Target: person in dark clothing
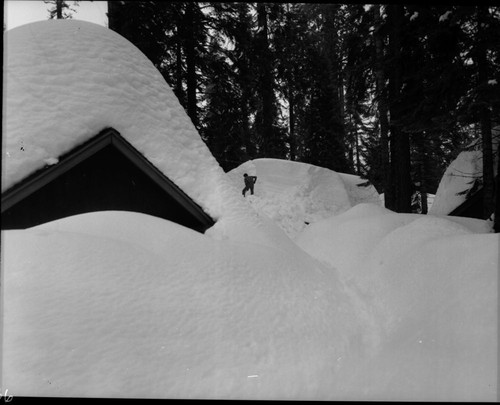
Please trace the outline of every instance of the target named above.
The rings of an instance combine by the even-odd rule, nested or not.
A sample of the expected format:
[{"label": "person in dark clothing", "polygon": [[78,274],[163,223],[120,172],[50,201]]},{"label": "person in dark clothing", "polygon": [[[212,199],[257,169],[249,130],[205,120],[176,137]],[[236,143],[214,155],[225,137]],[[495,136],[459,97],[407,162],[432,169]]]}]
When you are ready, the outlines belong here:
[{"label": "person in dark clothing", "polygon": [[258,176],[249,176],[246,172],[244,175],[245,188],[242,191],[243,196],[245,197],[246,192],[249,190],[250,190],[252,196],[254,193],[254,184],[256,183],[257,177]]}]

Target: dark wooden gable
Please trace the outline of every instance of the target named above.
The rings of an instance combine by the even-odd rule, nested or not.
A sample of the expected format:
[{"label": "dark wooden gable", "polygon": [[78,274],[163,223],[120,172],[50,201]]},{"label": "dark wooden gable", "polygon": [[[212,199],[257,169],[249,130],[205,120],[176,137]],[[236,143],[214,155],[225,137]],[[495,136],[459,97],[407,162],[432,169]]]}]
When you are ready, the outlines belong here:
[{"label": "dark wooden gable", "polygon": [[140,212],[169,220],[201,232],[212,226],[214,222],[202,209],[130,144],[115,130],[111,128],[103,131],[92,139],[60,157],[58,163],[38,171],[6,191],[2,195],[2,229],[22,229],[69,216],[94,211],[119,210]]},{"label": "dark wooden gable", "polygon": [[448,215],[452,216],[469,217],[469,218],[484,219],[483,206],[483,189],[481,188],[473,194],[468,197],[464,202],[453,210]]}]

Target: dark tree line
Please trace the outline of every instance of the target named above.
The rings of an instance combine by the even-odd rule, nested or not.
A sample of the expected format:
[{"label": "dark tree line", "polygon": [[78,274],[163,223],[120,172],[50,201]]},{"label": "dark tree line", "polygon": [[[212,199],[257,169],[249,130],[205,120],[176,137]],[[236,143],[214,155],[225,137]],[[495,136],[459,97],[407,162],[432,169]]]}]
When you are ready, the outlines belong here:
[{"label": "dark tree line", "polygon": [[[138,46],[156,66],[172,88],[205,141],[223,168],[229,170],[249,159],[266,157],[296,160],[366,177],[384,194],[387,207],[399,212],[413,212],[412,196],[436,191],[440,178],[450,161],[472,141],[477,139],[482,143],[485,202],[485,215],[495,210],[494,155],[491,129],[500,122],[500,8],[491,6],[417,5],[365,5],[357,4],[175,2],[153,1],[108,1],[109,26]],[[425,197],[418,211],[426,213]]]}]

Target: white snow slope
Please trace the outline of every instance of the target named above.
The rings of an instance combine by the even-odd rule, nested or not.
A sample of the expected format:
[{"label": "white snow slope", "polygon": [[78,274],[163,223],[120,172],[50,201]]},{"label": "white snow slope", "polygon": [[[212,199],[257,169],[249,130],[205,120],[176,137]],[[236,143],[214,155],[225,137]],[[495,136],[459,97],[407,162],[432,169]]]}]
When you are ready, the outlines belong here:
[{"label": "white snow slope", "polygon": [[[113,31],[96,24],[74,20],[49,20],[24,25],[5,32],[4,43],[5,48],[2,165],[2,192],[6,190],[35,171],[49,164],[56,164],[58,157],[94,136],[106,127],[113,127],[153,164],[176,184],[219,223],[210,231],[222,238],[233,232],[228,219],[237,218],[252,228],[261,227],[260,220],[242,199],[237,189],[233,187],[201,138],[173,92],[153,64],[130,42]],[[235,230],[233,237],[246,235]]]},{"label": "white snow slope", "polygon": [[247,191],[247,199],[256,211],[269,217],[283,229],[288,236],[293,238],[308,224],[344,212],[353,206],[361,202],[368,203],[381,204],[380,197],[375,188],[371,185],[363,187],[357,185],[366,182],[358,176],[336,172],[328,169],[304,163],[277,159],[266,159],[262,158],[249,161],[228,172],[228,176],[236,187],[244,188],[243,177],[244,173],[258,177],[253,196]]},{"label": "white snow slope", "polygon": [[338,270],[342,280],[367,299],[377,316],[385,335],[382,349],[368,361],[364,370],[355,377],[359,384],[358,396],[363,399],[442,400],[494,400],[498,387],[498,282],[500,238],[498,234],[491,234],[485,222],[471,219],[394,213],[378,206],[362,204],[341,215],[310,225],[297,240],[297,244],[313,256]]},{"label": "white snow slope", "polygon": [[341,383],[348,374],[343,371],[373,351],[378,340],[378,332],[366,314],[370,310],[338,278],[338,274],[299,250],[281,250],[271,247],[215,240],[167,221],[141,214],[121,212],[101,212],[67,218],[23,231],[3,232],[4,296],[3,386],[13,395],[129,397],[238,398],[327,398],[345,390]]},{"label": "white snow slope", "polygon": [[3,316],[2,385],[13,395],[110,397],[260,399],[495,400],[497,391],[498,234],[483,233],[482,221],[464,221],[465,225],[439,217],[395,214],[373,204],[359,204],[341,215],[310,225],[297,239],[298,245],[269,246],[225,240],[215,240],[175,224],[142,214],[122,212],[102,212],[75,216],[25,230],[3,232]]}]

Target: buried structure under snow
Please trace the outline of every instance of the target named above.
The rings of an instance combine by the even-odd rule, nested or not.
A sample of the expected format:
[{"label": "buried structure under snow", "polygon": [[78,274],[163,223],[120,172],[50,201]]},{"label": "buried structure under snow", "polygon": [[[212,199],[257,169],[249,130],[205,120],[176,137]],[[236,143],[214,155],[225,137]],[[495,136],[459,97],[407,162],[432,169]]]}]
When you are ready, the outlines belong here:
[{"label": "buried structure under snow", "polygon": [[48,20],[28,24],[5,31],[4,98],[2,145],[2,229],[21,229],[80,213],[105,210],[123,210],[140,212],[167,219],[198,231],[203,232],[224,216],[239,215],[247,209],[226,179],[226,175],[209,150],[172,90],[156,67],[137,47],[112,30],[88,22],[73,20]]},{"label": "buried structure under snow", "polygon": [[57,219],[87,212],[109,210],[122,210],[139,212],[167,219],[198,231],[203,232],[215,222],[178,187],[144,157],[114,129],[110,128],[102,132],[58,159],[57,163],[37,171],[2,194],[2,229],[26,228]]},{"label": "buried structure under snow", "polygon": [[[483,157],[481,144],[476,141],[470,145],[467,150],[460,152],[455,160],[451,162],[442,177],[432,206],[428,213],[432,214],[456,216],[480,219],[489,219],[494,212],[484,212],[483,166]],[[494,181],[496,184],[496,188],[500,188],[499,168],[500,162],[500,157],[498,151],[494,157]],[[492,129],[493,143],[493,150],[500,151],[500,126],[496,126]],[[500,199],[497,192],[494,211],[500,212]]]}]

